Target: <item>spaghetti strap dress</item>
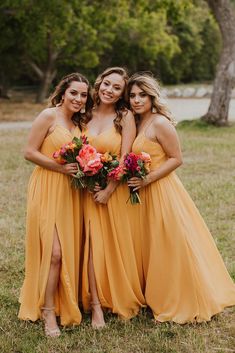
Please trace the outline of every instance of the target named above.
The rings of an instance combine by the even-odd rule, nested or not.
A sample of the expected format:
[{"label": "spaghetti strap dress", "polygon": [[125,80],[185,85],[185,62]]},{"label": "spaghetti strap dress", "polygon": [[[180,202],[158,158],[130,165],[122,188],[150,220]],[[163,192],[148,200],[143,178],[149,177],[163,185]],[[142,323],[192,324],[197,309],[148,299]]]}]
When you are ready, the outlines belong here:
[{"label": "spaghetti strap dress", "polygon": [[[143,273],[139,275],[144,278],[144,293],[147,305],[151,308],[155,319],[160,322],[171,321],[182,324],[189,322],[201,322],[210,320],[212,316],[220,312],[227,306],[235,305],[235,286],[227,270],[220,254],[215,244],[214,240],[198,210],[176,174],[172,171],[171,173],[140,190],[142,204],[135,209],[136,215],[140,220],[141,224],[138,231],[135,226],[135,235],[142,248],[142,263]],[[139,134],[133,143],[133,152],[138,153],[142,151],[150,154],[152,162],[151,168],[154,170],[167,160],[167,156],[159,143],[147,139],[146,130]]]},{"label": "spaghetti strap dress", "polygon": [[[62,262],[58,288],[56,293],[55,306],[56,314],[60,316],[60,321],[62,325],[66,325],[79,324],[81,320],[81,315],[78,305],[78,293],[82,235],[82,219],[81,198],[80,191],[72,188],[70,179],[67,175],[36,166],[30,178],[28,187],[27,204],[26,235],[25,276],[19,300],[21,304],[18,317],[23,320],[29,320],[34,321],[41,318],[41,308],[44,304],[44,299],[50,266],[53,241],[53,235],[56,227],[61,247],[62,255]],[[53,160],[52,154],[57,150],[65,143],[71,141],[74,136],[80,136],[80,131],[77,126],[72,133],[64,127],[57,124],[52,133],[46,137],[41,147],[41,153]]]},{"label": "spaghetti strap dress", "polygon": [[[136,315],[145,303],[138,274],[135,252],[130,223],[131,211],[130,207],[126,202],[129,196],[128,186],[123,184],[118,186],[109,199],[107,205],[95,203],[91,193],[84,191],[84,212],[85,234],[85,242],[83,272],[82,289],[82,296],[83,306],[86,311],[90,310],[90,296],[88,276],[88,263],[90,244],[92,250],[94,269],[99,299],[103,308],[105,308],[116,314],[121,318],[128,319]],[[120,157],[121,141],[121,135],[113,127],[96,136],[90,135],[88,128],[84,132],[91,144],[101,153],[109,152],[114,155]]]}]

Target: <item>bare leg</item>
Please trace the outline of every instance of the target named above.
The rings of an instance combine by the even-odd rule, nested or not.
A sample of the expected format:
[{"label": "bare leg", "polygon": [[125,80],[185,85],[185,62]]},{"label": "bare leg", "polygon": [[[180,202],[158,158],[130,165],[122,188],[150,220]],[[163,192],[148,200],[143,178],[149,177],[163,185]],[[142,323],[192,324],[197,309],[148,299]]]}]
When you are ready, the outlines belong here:
[{"label": "bare leg", "polygon": [[61,264],[61,248],[56,228],[55,227],[53,244],[52,251],[51,262],[48,279],[45,294],[44,305],[42,309],[42,316],[45,322],[45,331],[48,336],[54,337],[59,336],[60,332],[57,324],[56,317],[54,309],[55,304],[54,299],[55,301],[55,295],[58,284],[60,272]]},{"label": "bare leg", "polygon": [[95,277],[93,261],[92,252],[92,250],[90,246],[89,254],[88,271],[89,283],[91,295],[91,299],[92,317],[92,327],[97,329],[105,326],[105,322],[104,320],[103,313],[99,299],[97,291],[96,281]]}]

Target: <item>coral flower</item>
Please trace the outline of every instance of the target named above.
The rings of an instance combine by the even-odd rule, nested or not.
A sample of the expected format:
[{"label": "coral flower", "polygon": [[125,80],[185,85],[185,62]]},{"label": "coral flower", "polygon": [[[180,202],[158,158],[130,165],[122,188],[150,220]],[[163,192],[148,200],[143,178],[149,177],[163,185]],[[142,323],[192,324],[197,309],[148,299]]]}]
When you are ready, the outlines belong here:
[{"label": "coral flower", "polygon": [[88,175],[93,175],[97,173],[102,167],[103,165],[101,161],[101,154],[97,152],[95,148],[88,144],[82,147],[76,159],[79,163],[83,172],[87,174]]}]

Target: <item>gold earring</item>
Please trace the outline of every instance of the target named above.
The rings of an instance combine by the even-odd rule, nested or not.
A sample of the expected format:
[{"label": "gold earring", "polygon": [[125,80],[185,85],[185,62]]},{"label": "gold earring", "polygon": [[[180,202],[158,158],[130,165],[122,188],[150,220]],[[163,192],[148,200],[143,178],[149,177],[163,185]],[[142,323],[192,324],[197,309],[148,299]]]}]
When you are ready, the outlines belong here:
[{"label": "gold earring", "polygon": [[64,100],[63,96],[58,104],[56,104],[56,107],[58,107],[62,105],[64,101]]},{"label": "gold earring", "polygon": [[153,113],[157,113],[157,111],[155,107],[153,105],[151,111]]}]

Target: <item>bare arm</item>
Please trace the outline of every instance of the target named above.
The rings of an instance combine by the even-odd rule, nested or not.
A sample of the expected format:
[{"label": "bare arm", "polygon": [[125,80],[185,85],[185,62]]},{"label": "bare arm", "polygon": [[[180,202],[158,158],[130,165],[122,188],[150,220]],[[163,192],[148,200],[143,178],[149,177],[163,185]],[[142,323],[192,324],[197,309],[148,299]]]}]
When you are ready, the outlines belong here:
[{"label": "bare arm", "polygon": [[24,154],[24,158],[42,167],[50,170],[67,174],[72,174],[77,171],[75,171],[74,166],[76,166],[76,163],[69,164],[63,165],[58,164],[56,161],[51,159],[44,155],[40,152],[40,148],[50,129],[54,125],[55,119],[54,114],[50,111],[51,107],[47,109],[43,110],[35,120],[30,131],[27,144],[25,148]]},{"label": "bare arm", "polygon": [[155,122],[153,127],[154,127],[156,137],[166,154],[168,158],[163,164],[156,169],[151,171],[146,177],[145,179],[136,178],[132,178],[128,183],[129,186],[135,187],[135,191],[136,190],[151,183],[164,177],[174,170],[182,164],[182,158],[179,140],[177,133],[174,127],[164,118],[159,117]]},{"label": "bare arm", "polygon": [[122,139],[121,152],[121,156],[120,160],[122,161],[125,154],[130,152],[132,148],[132,145],[135,139],[136,135],[136,127],[135,120],[133,115],[129,110],[128,113],[123,117],[122,122]]}]

